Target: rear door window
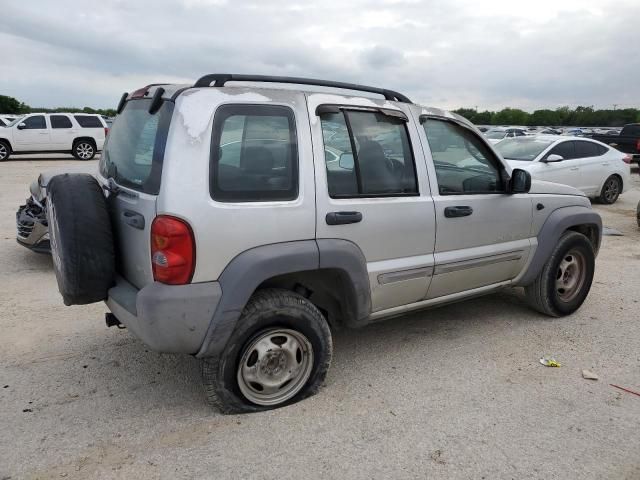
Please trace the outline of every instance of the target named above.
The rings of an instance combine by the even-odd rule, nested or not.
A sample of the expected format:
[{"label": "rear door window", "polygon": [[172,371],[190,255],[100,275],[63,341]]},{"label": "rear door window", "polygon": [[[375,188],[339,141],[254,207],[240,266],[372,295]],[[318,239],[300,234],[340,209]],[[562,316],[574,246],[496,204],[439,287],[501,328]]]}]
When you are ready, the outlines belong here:
[{"label": "rear door window", "polygon": [[53,129],[68,129],[72,128],[72,124],[70,119],[64,115],[51,115],[50,117],[51,125]]},{"label": "rear door window", "polygon": [[595,157],[601,155],[599,147],[597,144],[585,141],[575,141],[575,152],[576,158],[580,158]]},{"label": "rear door window", "polygon": [[289,107],[270,105],[223,105],[217,109],[214,120],[211,150],[211,160],[210,193],[214,200],[227,202],[287,201],[298,197],[298,156],[294,113]]},{"label": "rear door window", "polygon": [[324,143],[328,190],[332,198],[384,196],[418,195],[418,188],[413,155],[405,123],[402,118],[374,111],[361,111],[345,109],[337,113],[321,113],[321,119]]},{"label": "rear door window", "polygon": [[104,128],[104,127],[100,120],[97,116],[81,115],[75,115],[74,118],[82,128]]},{"label": "rear door window", "polygon": [[100,174],[106,178],[113,178],[118,184],[146,193],[155,194],[159,192],[163,159],[169,126],[174,106],[173,102],[164,102],[159,111],[153,114],[149,114],[150,99],[129,100],[122,113],[116,117],[106,141],[100,164]]}]

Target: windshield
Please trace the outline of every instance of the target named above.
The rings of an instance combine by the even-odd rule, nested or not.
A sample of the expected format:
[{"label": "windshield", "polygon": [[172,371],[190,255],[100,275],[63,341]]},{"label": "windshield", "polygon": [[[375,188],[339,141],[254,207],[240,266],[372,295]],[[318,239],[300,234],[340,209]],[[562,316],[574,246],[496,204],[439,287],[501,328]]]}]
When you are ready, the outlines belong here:
[{"label": "windshield", "polygon": [[506,159],[510,160],[529,161],[533,160],[556,140],[549,140],[532,137],[522,137],[518,138],[506,139],[493,147]]},{"label": "windshield", "polygon": [[161,172],[167,133],[174,103],[165,101],[157,113],[149,114],[150,99],[128,101],[122,113],[117,116],[109,132],[100,163],[100,173],[106,178],[113,178],[115,182],[123,186],[146,193],[155,194],[159,192]]},{"label": "windshield", "polygon": [[489,131],[484,134],[486,138],[491,139],[501,139],[505,138],[506,134],[506,131]]},{"label": "windshield", "polygon": [[[9,123],[5,126],[10,127],[14,125],[19,122],[22,118],[23,117],[17,117],[9,122]],[[10,117],[6,118],[9,120]]]}]

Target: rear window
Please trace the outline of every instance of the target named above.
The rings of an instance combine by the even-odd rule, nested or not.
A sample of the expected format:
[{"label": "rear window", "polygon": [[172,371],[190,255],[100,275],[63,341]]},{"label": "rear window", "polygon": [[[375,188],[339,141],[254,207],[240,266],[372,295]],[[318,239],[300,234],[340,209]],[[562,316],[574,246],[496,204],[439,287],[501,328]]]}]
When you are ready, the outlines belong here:
[{"label": "rear window", "polygon": [[74,117],[78,123],[82,128],[104,128],[104,127],[100,120],[97,116],[75,115]]},{"label": "rear window", "polygon": [[620,135],[627,136],[625,135],[632,136],[640,136],[640,124],[636,124],[638,125],[628,125],[623,128],[620,134]]},{"label": "rear window", "polygon": [[151,99],[129,100],[122,112],[114,121],[105,145],[100,163],[100,174],[106,178],[111,177],[120,185],[149,194],[158,194],[159,190],[165,145],[174,105],[172,102],[164,102],[158,113],[152,114],[148,113]]}]

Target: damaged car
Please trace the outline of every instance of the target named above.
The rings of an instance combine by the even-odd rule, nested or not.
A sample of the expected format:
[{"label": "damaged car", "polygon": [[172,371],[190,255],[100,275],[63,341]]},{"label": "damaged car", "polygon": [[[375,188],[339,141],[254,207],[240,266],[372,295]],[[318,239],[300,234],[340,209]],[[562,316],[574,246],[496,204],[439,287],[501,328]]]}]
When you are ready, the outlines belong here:
[{"label": "damaged car", "polygon": [[21,245],[37,253],[51,254],[48,224],[46,213],[47,203],[47,192],[48,186],[52,178],[58,175],[66,173],[85,173],[94,174],[98,171],[96,165],[82,165],[75,167],[70,167],[63,169],[57,169],[41,173],[30,185],[30,196],[26,199],[25,203],[19,207],[16,213],[17,237],[17,242]]}]

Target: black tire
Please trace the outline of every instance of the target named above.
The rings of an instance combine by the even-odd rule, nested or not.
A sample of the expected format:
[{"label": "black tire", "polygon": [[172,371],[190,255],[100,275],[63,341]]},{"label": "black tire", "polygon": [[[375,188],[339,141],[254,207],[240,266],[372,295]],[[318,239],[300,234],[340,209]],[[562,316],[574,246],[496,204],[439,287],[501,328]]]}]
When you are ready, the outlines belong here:
[{"label": "black tire", "polygon": [[[205,358],[202,362],[202,376],[208,402],[224,414],[258,412],[288,405],[299,401],[316,393],[324,382],[332,357],[332,338],[327,322],[319,310],[310,302],[302,296],[287,290],[267,289],[256,292],[244,308],[237,326],[222,354],[218,357]],[[241,391],[239,384],[240,361],[256,339],[272,329],[285,329],[299,333],[308,339],[312,348],[312,363],[307,380],[292,397],[276,404],[266,405],[259,405],[249,400]],[[262,363],[255,366],[261,367]]]},{"label": "black tire", "polygon": [[9,143],[3,140],[0,140],[0,162],[8,160],[12,152],[11,147]]},{"label": "black tire", "polygon": [[115,276],[115,258],[111,225],[106,202],[101,186],[90,174],[62,174],[52,178],[48,186],[47,215],[54,268],[59,290],[66,305],[78,305],[94,303],[106,299],[108,289],[113,285]]},{"label": "black tire", "polygon": [[72,154],[76,159],[86,161],[90,160],[94,158],[97,151],[96,145],[94,141],[90,139],[79,139],[74,142],[72,150]]},{"label": "black tire", "polygon": [[[547,262],[533,284],[525,287],[525,293],[532,307],[538,311],[550,316],[557,317],[568,315],[574,312],[581,306],[589,292],[593,279],[595,263],[595,255],[593,247],[587,237],[577,232],[567,231],[561,237]],[[578,282],[573,296],[570,296],[559,287],[557,282],[561,282],[560,272],[563,271],[561,264],[569,258],[576,259],[581,256],[582,269],[584,276],[583,280]]]},{"label": "black tire", "polygon": [[622,183],[620,179],[617,175],[610,175],[605,182],[599,197],[598,198],[599,202],[603,204],[612,204],[616,202],[619,196],[622,189]]}]

